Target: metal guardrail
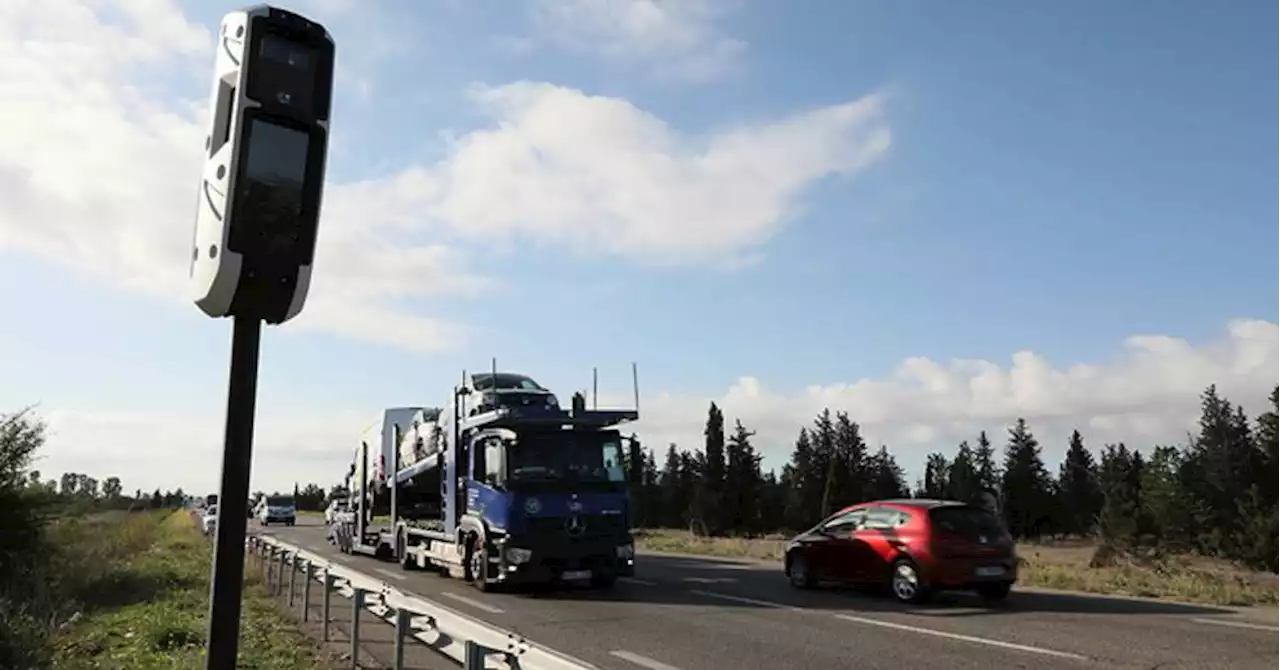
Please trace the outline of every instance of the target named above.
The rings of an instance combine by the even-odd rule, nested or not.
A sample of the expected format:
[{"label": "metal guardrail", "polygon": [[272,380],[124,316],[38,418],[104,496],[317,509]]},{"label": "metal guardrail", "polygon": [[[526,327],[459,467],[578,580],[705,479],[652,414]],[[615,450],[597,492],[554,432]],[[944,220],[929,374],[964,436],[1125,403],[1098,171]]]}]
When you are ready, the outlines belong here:
[{"label": "metal guardrail", "polygon": [[351,601],[350,632],[352,668],[358,667],[360,639],[360,613],[364,611],[395,627],[393,669],[404,670],[405,642],[416,641],[461,664],[464,670],[597,670],[591,666],[540,646],[518,635],[422,598],[401,592],[385,582],[344,566],[331,563],[321,556],[270,536],[252,535],[246,537],[246,558],[256,559],[265,576],[269,592],[277,596],[287,589],[289,607],[294,606],[301,574],[301,617],[304,622],[309,620],[312,600],[311,589],[313,582],[321,585],[322,640],[330,641],[331,598],[334,593]]}]

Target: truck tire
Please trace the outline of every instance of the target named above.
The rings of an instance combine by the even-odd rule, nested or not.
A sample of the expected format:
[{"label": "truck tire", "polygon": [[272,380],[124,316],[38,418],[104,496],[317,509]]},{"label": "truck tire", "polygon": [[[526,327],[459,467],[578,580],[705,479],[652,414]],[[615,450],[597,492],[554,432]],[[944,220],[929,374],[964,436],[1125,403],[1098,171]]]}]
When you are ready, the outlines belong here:
[{"label": "truck tire", "polygon": [[396,549],[396,556],[403,571],[416,571],[418,568],[416,557],[410,557],[408,550],[407,535],[403,530],[397,534]]},{"label": "truck tire", "polygon": [[471,539],[470,549],[467,553],[466,572],[472,586],[482,592],[488,592],[493,590],[493,585],[488,582],[488,552],[486,543],[482,537],[477,534]]}]

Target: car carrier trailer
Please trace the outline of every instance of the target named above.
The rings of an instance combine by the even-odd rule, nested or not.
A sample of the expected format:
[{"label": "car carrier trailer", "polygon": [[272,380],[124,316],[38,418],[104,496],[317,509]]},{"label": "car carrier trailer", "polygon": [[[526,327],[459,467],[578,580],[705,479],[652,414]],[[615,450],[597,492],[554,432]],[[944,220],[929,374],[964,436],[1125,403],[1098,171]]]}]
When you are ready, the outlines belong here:
[{"label": "car carrier trailer", "polygon": [[[618,427],[639,418],[638,408],[626,410],[587,410],[584,396],[575,393],[571,408],[562,410],[554,396],[525,376],[495,371],[467,378],[452,390],[448,411],[419,415],[405,427],[397,425],[393,475],[387,478],[390,491],[390,522],[386,528],[370,529],[372,495],[362,495],[351,512],[339,517],[331,537],[346,551],[397,561],[405,570],[428,569],[462,579],[483,590],[502,584],[588,583],[598,587],[610,587],[619,576],[634,575],[634,546],[623,456],[626,450]],[[367,452],[356,463],[368,464]],[[368,481],[367,473],[359,472],[362,481]]]}]

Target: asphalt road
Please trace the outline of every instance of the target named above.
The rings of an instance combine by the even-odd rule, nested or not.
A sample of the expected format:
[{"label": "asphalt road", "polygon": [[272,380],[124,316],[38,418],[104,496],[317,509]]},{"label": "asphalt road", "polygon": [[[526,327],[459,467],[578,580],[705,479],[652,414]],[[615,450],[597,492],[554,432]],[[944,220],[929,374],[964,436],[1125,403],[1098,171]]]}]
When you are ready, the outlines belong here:
[{"label": "asphalt road", "polygon": [[362,556],[345,556],[328,544],[320,520],[300,517],[296,527],[250,528],[251,532],[266,532],[423,597],[465,612],[606,670],[686,670],[724,668],[735,670],[921,668],[986,670],[990,668],[1217,668],[1274,670],[1279,659],[1275,622],[1240,617],[1235,610],[1017,590],[1004,603],[990,608],[966,594],[942,594],[924,607],[903,606],[882,597],[842,592],[793,590],[777,566],[684,556],[640,554],[635,575],[610,591],[577,590],[542,593],[483,594],[463,582],[429,573],[403,572],[397,565]]}]

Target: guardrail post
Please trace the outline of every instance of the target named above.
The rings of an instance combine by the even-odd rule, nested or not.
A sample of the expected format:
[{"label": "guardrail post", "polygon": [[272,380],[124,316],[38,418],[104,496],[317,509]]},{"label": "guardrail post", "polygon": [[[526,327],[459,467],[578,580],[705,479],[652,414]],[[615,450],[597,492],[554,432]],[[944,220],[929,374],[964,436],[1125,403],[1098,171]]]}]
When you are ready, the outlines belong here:
[{"label": "guardrail post", "polygon": [[279,595],[283,591],[284,585],[284,572],[287,559],[287,553],[282,550],[279,555],[278,576],[275,595]]},{"label": "guardrail post", "polygon": [[302,619],[305,624],[309,619],[309,612],[311,583],[314,576],[313,563],[308,559],[304,562],[305,575],[303,585]]},{"label": "guardrail post", "polygon": [[269,548],[264,557],[266,576],[267,589],[269,594],[274,594],[274,581],[275,555],[276,551],[275,547]]},{"label": "guardrail post", "polygon": [[405,639],[409,632],[410,612],[400,607],[396,612],[394,645],[393,650],[393,666],[394,670],[404,670],[404,647]]},{"label": "guardrail post", "polygon": [[466,640],[464,644],[464,649],[463,670],[483,670],[485,666],[485,648],[472,640]]},{"label": "guardrail post", "polygon": [[294,599],[296,588],[296,580],[298,573],[298,558],[296,552],[290,559],[290,574],[289,583],[288,606],[292,607],[294,603]]},{"label": "guardrail post", "polygon": [[331,618],[331,598],[334,582],[334,578],[327,566],[323,573],[324,583],[324,587],[322,605],[322,640],[327,643],[330,639],[329,630],[329,625]]},{"label": "guardrail post", "polygon": [[365,594],[364,590],[354,587],[352,601],[352,620],[350,629],[351,635],[351,654],[352,668],[355,669],[359,667],[359,639],[360,617],[362,611],[364,607],[364,598]]}]

